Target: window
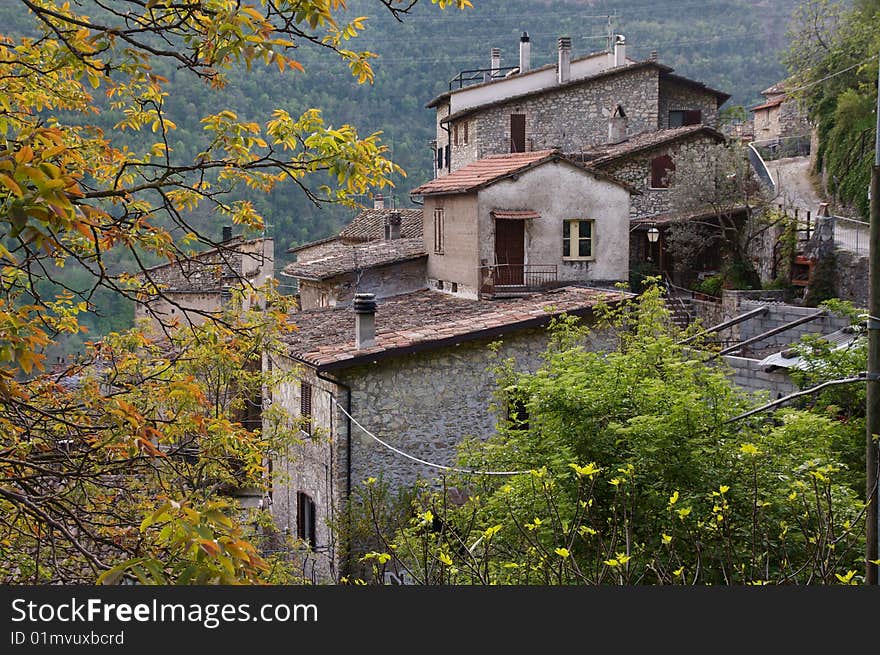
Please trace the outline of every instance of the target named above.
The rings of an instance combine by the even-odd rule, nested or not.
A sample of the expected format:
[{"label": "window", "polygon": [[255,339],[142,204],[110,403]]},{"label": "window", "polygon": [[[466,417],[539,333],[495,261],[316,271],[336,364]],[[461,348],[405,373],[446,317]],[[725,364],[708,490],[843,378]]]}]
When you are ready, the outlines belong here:
[{"label": "window", "polygon": [[572,260],[585,260],[593,258],[593,220],[581,220],[568,220],[563,222],[563,259]]},{"label": "window", "polygon": [[510,152],[513,153],[525,152],[526,136],[526,118],[525,114],[511,114],[510,119]]},{"label": "window", "polygon": [[668,128],[673,128],[691,125],[699,125],[702,121],[701,110],[673,110],[669,112]]},{"label": "window", "polygon": [[469,141],[469,125],[467,121],[453,125],[453,141],[455,146],[468,145]]},{"label": "window", "polygon": [[444,209],[439,207],[434,209],[433,214],[434,246],[434,254],[444,254],[444,224],[445,214]]},{"label": "window", "polygon": [[306,494],[302,492],[297,492],[297,537],[302,540],[308,543],[313,550],[316,546],[316,532],[315,528],[316,506],[312,499]]},{"label": "window", "polygon": [[444,147],[437,147],[437,169],[439,170],[444,168]]},{"label": "window", "polygon": [[651,160],[651,174],[650,187],[654,189],[665,189],[669,187],[671,175],[675,170],[675,165],[672,159],[669,155],[662,155]]},{"label": "window", "polygon": [[462,128],[463,126],[463,145],[468,145],[469,143],[469,124],[468,122],[464,122]]},{"label": "window", "polygon": [[301,401],[300,414],[303,419],[303,423],[302,427],[303,431],[310,435],[312,434],[312,386],[308,382],[302,381],[301,384]]}]

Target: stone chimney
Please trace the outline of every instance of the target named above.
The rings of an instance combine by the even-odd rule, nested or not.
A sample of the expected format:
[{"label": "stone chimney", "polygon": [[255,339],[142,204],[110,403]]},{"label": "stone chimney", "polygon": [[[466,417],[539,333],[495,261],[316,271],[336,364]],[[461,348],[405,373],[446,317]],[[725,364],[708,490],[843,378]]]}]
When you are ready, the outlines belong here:
[{"label": "stone chimney", "polygon": [[232,226],[223,226],[222,231],[222,237],[221,241],[225,243],[231,241],[232,237]]},{"label": "stone chimney", "polygon": [[609,120],[608,144],[614,144],[624,141],[627,137],[627,116],[622,106],[618,105],[613,114]]},{"label": "stone chimney", "polygon": [[501,53],[500,49],[496,47],[491,49],[490,62],[490,79],[493,79],[499,76],[500,72],[501,64]]},{"label": "stone chimney", "polygon": [[354,295],[353,306],[355,314],[355,330],[356,348],[359,350],[369,348],[375,345],[375,316],[377,304],[375,298],[375,294],[369,293],[358,293]]},{"label": "stone chimney", "polygon": [[571,37],[559,37],[558,42],[558,55],[557,78],[559,84],[563,84],[569,82],[571,78]]},{"label": "stone chimney", "polygon": [[529,34],[524,31],[520,38],[519,69],[520,74],[530,71],[530,53],[531,47]]},{"label": "stone chimney", "polygon": [[384,201],[384,197],[381,193],[377,193],[374,197],[374,205],[373,210],[383,210],[385,206]]},{"label": "stone chimney", "polygon": [[627,64],[626,53],[626,43],[624,35],[619,34],[615,36],[614,51],[614,67],[623,66]]},{"label": "stone chimney", "polygon": [[401,238],[401,230],[402,220],[400,210],[392,210],[387,218],[386,231],[386,237],[389,241]]}]

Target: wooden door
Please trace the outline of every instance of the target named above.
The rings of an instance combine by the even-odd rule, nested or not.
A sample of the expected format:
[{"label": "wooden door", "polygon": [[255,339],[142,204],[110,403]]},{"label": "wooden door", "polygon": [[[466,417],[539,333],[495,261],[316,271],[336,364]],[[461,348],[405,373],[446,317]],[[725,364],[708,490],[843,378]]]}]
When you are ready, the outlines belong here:
[{"label": "wooden door", "polygon": [[510,152],[515,153],[526,152],[526,118],[525,114],[511,114],[510,119],[510,132],[511,136],[510,143]]},{"label": "wooden door", "polygon": [[497,266],[496,285],[523,285],[524,249],[525,245],[524,234],[524,220],[495,220],[495,258]]}]

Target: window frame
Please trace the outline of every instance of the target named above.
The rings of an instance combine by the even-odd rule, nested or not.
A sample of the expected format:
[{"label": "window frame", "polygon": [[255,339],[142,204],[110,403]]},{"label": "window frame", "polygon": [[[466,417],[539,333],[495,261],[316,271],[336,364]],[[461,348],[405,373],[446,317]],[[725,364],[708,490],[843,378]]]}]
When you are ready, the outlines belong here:
[{"label": "window frame", "polygon": [[303,491],[297,491],[297,537],[308,544],[313,550],[317,547],[316,530],[316,505],[311,497]]},{"label": "window frame", "polygon": [[434,234],[433,249],[434,254],[442,255],[445,254],[445,233],[445,211],[443,207],[435,207],[433,210],[433,232]]},{"label": "window frame", "polygon": [[[595,219],[581,218],[571,218],[563,220],[562,257],[562,261],[593,261],[596,257],[596,232],[595,227],[596,223]],[[589,242],[590,254],[586,256],[566,254],[566,242],[568,242],[569,250],[569,254],[572,250],[571,247],[572,241],[577,245],[576,252],[580,253],[580,244],[583,239]],[[589,236],[581,236],[580,231],[582,222],[589,225]],[[571,228],[576,225],[577,232],[574,235]]]}]

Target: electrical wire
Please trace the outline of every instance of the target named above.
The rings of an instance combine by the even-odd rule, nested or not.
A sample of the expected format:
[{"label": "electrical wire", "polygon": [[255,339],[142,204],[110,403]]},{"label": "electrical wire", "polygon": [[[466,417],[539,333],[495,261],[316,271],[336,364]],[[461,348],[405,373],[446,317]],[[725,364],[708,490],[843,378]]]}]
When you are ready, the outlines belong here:
[{"label": "electrical wire", "polygon": [[827,80],[866,64],[871,61],[878,58],[879,55],[876,54],[862,61],[843,69],[830,74],[820,79],[792,89],[784,89],[785,93],[793,93],[801,90],[806,89],[821,83]]},{"label": "electrical wire", "polygon": [[497,476],[511,476],[531,473],[531,470],[504,471],[483,471],[454,467],[433,463],[419,458],[405,452],[387,443],[371,432],[346,411],[344,407],[331,395],[331,400],[344,415],[349,419],[367,435],[381,445],[395,453],[415,462],[432,468],[460,473],[476,475]]}]

